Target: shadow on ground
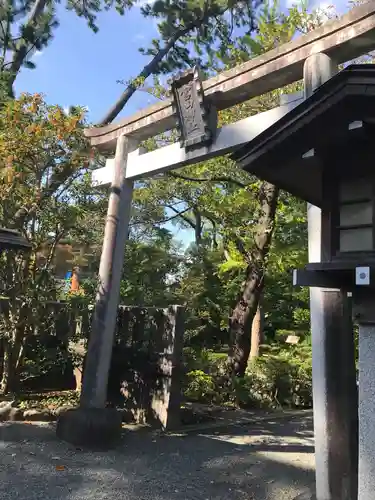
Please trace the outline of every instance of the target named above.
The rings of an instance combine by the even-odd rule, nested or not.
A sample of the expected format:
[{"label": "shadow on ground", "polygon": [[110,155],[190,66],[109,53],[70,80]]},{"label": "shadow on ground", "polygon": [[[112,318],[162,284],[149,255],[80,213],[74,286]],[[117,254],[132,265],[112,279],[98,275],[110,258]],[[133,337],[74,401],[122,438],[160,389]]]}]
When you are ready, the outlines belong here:
[{"label": "shadow on ground", "polygon": [[105,499],[146,500],[293,500],[303,493],[308,498],[313,490],[314,474],[312,415],[304,413],[301,417],[279,419],[275,420],[270,417],[250,425],[233,426],[212,431],[170,435],[159,435],[148,432],[125,432],[118,449],[105,453],[84,452],[60,442],[55,437],[53,424],[37,426],[18,423],[2,424],[0,428],[0,495],[1,499],[46,500],[101,500]]}]

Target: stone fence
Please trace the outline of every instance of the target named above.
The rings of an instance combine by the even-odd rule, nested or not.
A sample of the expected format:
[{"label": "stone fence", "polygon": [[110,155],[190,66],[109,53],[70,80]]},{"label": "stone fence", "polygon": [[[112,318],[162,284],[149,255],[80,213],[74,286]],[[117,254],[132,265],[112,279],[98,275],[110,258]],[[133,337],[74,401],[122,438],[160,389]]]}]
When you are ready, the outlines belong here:
[{"label": "stone fence", "polygon": [[[108,404],[122,409],[128,417],[138,423],[147,423],[166,428],[170,428],[178,424],[180,401],[183,336],[184,332],[183,306],[172,306],[165,308],[148,308],[119,305],[108,387]],[[81,305],[71,306],[63,302],[51,302],[42,307],[38,314],[40,326],[35,329],[34,334],[29,336],[25,349],[26,357],[33,357],[33,348],[44,346],[52,357],[56,355],[66,359],[65,366],[51,363],[51,368],[44,375],[26,380],[19,389],[40,390],[48,389],[59,390],[76,388],[80,390],[87,341],[90,335],[93,308]],[[0,314],[7,314],[6,301],[1,300]],[[1,362],[1,344],[0,346],[0,364]]]}]

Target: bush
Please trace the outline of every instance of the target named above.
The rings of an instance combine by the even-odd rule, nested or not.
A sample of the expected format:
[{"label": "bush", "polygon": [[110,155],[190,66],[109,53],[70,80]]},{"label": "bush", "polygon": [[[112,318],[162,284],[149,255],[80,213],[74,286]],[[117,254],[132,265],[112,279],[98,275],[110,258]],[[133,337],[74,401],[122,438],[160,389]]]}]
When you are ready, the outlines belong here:
[{"label": "bush", "polygon": [[67,406],[75,407],[79,405],[80,394],[76,391],[56,391],[58,392],[42,393],[32,393],[19,395],[16,399],[16,405],[20,408],[25,410],[28,409],[38,408],[54,410],[60,407]]},{"label": "bush", "polygon": [[184,392],[185,397],[193,401],[197,401],[207,403],[211,403],[215,401],[217,395],[216,388],[214,380],[212,376],[205,373],[201,370],[196,370],[189,372],[186,376],[186,384]]},{"label": "bush", "polygon": [[195,367],[186,374],[184,394],[187,399],[212,404],[234,404],[241,407],[264,408],[286,407],[291,408],[306,408],[312,406],[312,379],[311,346],[304,343],[296,346],[264,346],[264,355],[249,363],[245,377],[232,379],[226,374],[224,355],[214,356],[210,352],[205,350],[201,355],[189,353],[189,360],[188,364]]},{"label": "bush", "polygon": [[222,352],[214,352],[213,350],[204,348],[202,349],[197,349],[190,347],[186,347],[183,351],[183,362],[186,372],[190,372],[196,370],[200,370],[208,374],[214,375],[218,373],[222,368],[227,358],[227,354]]},{"label": "bush", "polygon": [[278,406],[285,407],[297,407],[302,408],[311,407],[312,403],[312,385],[311,358],[309,361],[300,358],[290,353],[280,353],[278,356],[270,355],[260,358],[251,364],[248,369],[246,376],[250,379],[247,385],[251,393],[251,399],[256,402],[261,406],[265,406],[274,407]]},{"label": "bush", "polygon": [[250,363],[246,375],[250,379],[247,385],[251,392],[251,399],[256,402],[258,406],[279,407],[289,407],[306,408],[312,406],[312,369],[311,346],[304,343],[296,346],[269,346],[263,356]]}]

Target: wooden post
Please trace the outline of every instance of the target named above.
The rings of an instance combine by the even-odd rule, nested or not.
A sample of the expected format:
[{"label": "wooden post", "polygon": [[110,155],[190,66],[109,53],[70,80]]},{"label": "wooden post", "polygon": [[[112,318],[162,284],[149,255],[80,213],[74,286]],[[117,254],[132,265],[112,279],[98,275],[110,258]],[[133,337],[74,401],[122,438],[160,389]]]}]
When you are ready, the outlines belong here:
[{"label": "wooden post", "polygon": [[[311,317],[313,393],[315,446],[316,474],[316,500],[352,500],[357,498],[357,404],[353,332],[349,300],[346,293],[336,290],[310,288],[310,311]],[[304,82],[305,98],[309,97],[318,87],[333,76],[337,71],[337,67],[327,55],[320,53],[308,57],[304,66]],[[321,218],[321,210],[308,203],[309,262],[320,262],[324,241],[322,241]]]},{"label": "wooden post", "polygon": [[126,136],[120,136],[117,141],[117,145],[114,166],[113,179],[111,184],[106,223],[99,272],[99,280],[92,327],[84,367],[80,408],[68,411],[59,417],[56,430],[58,437],[75,445],[97,448],[110,447],[118,443],[121,432],[121,415],[114,409],[106,408],[108,378],[111,360],[118,306],[120,286],[125,246],[128,234],[133,188],[133,181],[125,178],[127,159],[131,147],[135,147]]}]

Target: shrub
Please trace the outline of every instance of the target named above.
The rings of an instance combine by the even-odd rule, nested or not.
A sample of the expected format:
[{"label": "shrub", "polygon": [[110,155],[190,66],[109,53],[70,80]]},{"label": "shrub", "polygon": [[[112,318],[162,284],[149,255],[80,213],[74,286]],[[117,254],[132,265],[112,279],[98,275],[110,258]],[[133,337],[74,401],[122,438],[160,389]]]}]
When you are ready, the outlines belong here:
[{"label": "shrub", "polygon": [[251,381],[249,385],[252,395],[252,400],[257,401],[259,405],[273,407],[277,406],[290,407],[311,407],[312,403],[312,375],[311,352],[311,347],[305,343],[299,346],[283,348],[265,355],[259,358],[250,364],[247,371],[247,376]]},{"label": "shrub", "polygon": [[186,375],[185,379],[184,394],[187,399],[206,403],[227,404],[233,404],[243,407],[256,407],[260,408],[269,407],[289,407],[306,408],[312,406],[312,379],[311,346],[305,343],[295,346],[265,346],[263,355],[250,363],[244,377],[232,379],[228,376],[225,364],[226,355],[213,353],[207,350],[199,352],[185,351],[185,363],[191,368]]},{"label": "shrub", "polygon": [[188,373],[186,377],[186,384],[184,392],[185,397],[190,400],[202,402],[206,403],[210,403],[214,402],[217,398],[216,389],[215,383],[212,376],[205,373],[201,370],[195,370]]},{"label": "shrub", "polygon": [[218,373],[221,369],[227,358],[227,354],[221,352],[217,353],[212,350],[204,348],[202,349],[197,349],[190,347],[186,347],[183,351],[183,361],[185,368],[186,372],[190,372],[196,370],[200,370],[208,374],[214,375]]}]

